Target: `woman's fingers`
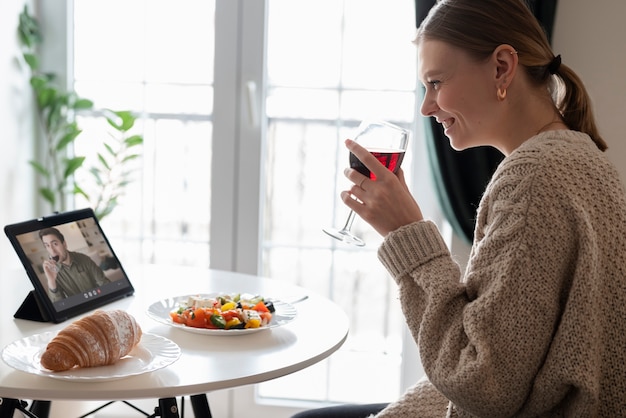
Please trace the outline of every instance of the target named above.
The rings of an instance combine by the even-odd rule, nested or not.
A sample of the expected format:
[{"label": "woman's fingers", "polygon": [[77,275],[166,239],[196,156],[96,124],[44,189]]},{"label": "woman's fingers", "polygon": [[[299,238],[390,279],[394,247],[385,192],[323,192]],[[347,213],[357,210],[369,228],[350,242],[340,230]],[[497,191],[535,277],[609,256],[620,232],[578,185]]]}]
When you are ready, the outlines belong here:
[{"label": "woman's fingers", "polygon": [[391,172],[382,164],[367,150],[359,144],[353,140],[347,139],[345,142],[347,148],[351,152],[372,172],[375,178],[379,178],[384,175],[387,175]]},{"label": "woman's fingers", "polygon": [[391,172],[368,151],[357,143],[351,140],[346,140],[346,146],[375,176],[373,180],[351,168],[346,168],[344,174],[353,184],[350,189],[341,193],[341,198],[345,205],[357,213],[361,218],[367,222],[383,236],[403,225],[416,221],[423,220],[421,210],[413,198],[406,184],[403,172],[399,170],[397,175]]}]

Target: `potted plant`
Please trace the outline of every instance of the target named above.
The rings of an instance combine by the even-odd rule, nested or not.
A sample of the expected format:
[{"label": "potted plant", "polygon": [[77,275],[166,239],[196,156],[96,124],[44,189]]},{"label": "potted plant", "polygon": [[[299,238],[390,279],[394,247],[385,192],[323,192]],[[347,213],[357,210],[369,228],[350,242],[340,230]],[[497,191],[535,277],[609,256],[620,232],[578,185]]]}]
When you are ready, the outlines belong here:
[{"label": "potted plant", "polygon": [[[128,163],[141,155],[134,151],[143,143],[143,136],[130,133],[137,119],[130,111],[117,111],[105,109],[100,112],[107,121],[111,131],[101,145],[102,149],[97,154],[97,160],[86,168],[84,156],[74,154],[73,145],[82,132],[76,121],[76,116],[79,112],[93,109],[93,101],[78,96],[71,90],[65,91],[58,86],[55,74],[41,70],[37,52],[43,41],[38,21],[28,13],[28,9],[26,5],[20,15],[18,28],[23,57],[31,72],[30,83],[34,93],[37,110],[37,118],[41,129],[42,145],[39,155],[28,163],[37,171],[40,182],[39,194],[50,206],[53,211],[65,211],[72,195],[81,195],[85,197],[100,220],[113,211],[124,188],[131,180],[133,170],[128,168]],[[84,190],[76,181],[77,170],[86,170],[93,178],[94,190]]]}]

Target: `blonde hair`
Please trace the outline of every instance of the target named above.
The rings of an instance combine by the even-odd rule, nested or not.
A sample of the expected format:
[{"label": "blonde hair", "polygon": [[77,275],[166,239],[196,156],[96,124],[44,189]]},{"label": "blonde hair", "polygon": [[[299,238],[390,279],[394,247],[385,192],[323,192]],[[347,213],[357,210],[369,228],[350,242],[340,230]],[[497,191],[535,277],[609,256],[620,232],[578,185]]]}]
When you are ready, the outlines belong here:
[{"label": "blonde hair", "polygon": [[479,60],[487,59],[497,46],[504,44],[510,45],[517,51],[520,64],[534,83],[547,89],[552,97],[554,103],[568,128],[588,134],[600,150],[605,151],[608,146],[599,134],[593,113],[590,98],[582,81],[574,71],[565,64],[560,63],[560,57],[555,57],[545,33],[523,0],[439,0],[421,24],[414,42],[417,44],[426,39],[442,41],[466,51]]}]

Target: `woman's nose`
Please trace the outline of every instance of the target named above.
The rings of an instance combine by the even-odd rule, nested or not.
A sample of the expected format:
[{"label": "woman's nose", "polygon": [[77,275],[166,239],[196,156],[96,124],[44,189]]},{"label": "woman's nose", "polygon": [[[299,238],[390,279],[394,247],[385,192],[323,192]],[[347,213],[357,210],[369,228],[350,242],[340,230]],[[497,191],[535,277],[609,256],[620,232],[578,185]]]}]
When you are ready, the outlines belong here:
[{"label": "woman's nose", "polygon": [[420,110],[422,115],[425,116],[433,116],[433,115],[438,109],[438,107],[435,100],[434,100],[426,93],[423,98]]}]

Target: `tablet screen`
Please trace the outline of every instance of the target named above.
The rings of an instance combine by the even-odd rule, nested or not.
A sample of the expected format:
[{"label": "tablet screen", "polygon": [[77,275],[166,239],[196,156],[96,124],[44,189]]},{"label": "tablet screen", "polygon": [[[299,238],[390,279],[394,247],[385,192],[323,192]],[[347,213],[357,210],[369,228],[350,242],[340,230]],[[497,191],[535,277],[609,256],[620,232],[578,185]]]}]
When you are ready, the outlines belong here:
[{"label": "tablet screen", "polygon": [[134,290],[122,266],[91,209],[83,209],[6,226],[5,231],[24,266],[40,301],[53,321],[58,322],[108,303],[116,299],[132,294]]}]

